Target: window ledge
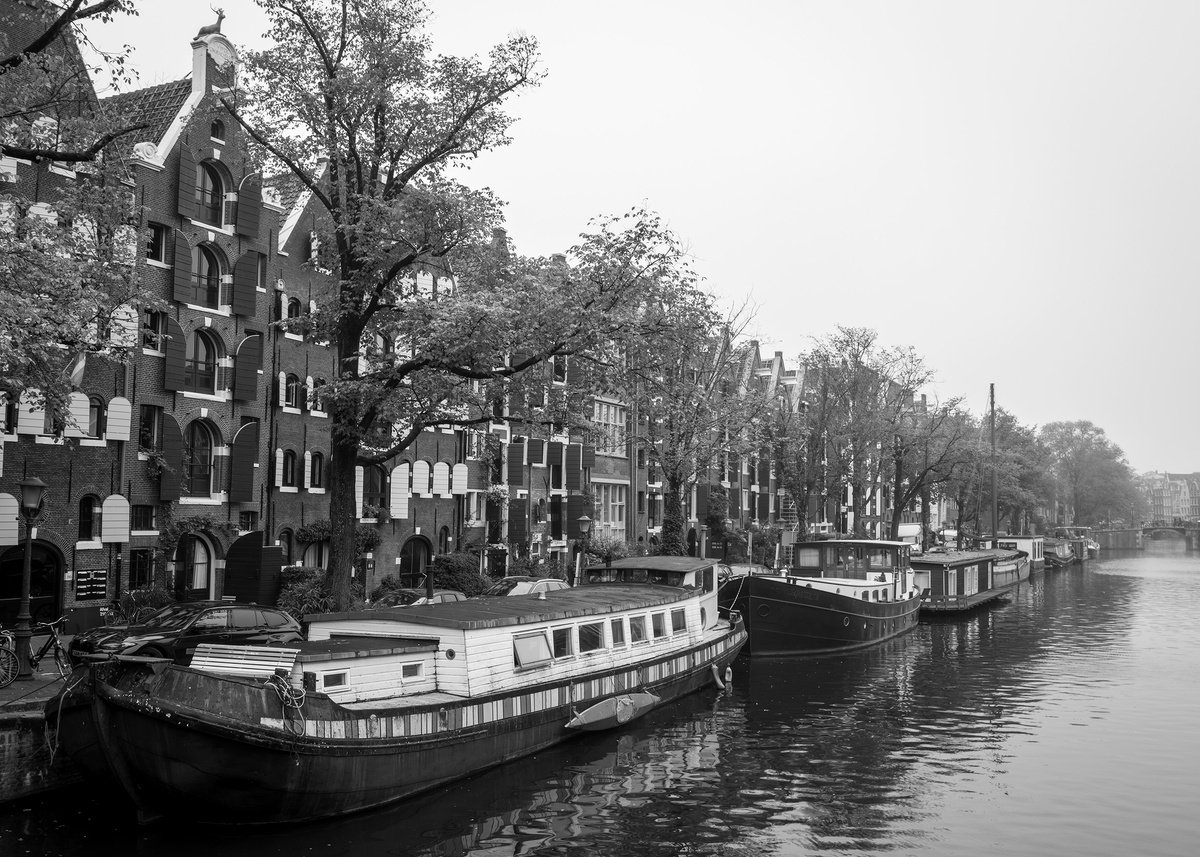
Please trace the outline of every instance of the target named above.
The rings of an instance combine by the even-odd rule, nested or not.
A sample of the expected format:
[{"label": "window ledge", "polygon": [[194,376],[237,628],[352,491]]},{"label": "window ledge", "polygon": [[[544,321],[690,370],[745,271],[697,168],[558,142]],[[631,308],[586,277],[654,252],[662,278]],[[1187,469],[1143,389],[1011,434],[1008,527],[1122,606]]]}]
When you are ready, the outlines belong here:
[{"label": "window ledge", "polygon": [[284,334],[284,338],[289,340],[301,342],[304,340],[302,335],[285,332]]},{"label": "window ledge", "polygon": [[83,447],[105,447],[107,442],[104,439],[95,437],[88,436],[79,439],[79,445]]},{"label": "window ledge", "polygon": [[326,494],[326,489],[322,487],[311,487],[307,489],[308,493],[317,494]]},{"label": "window ledge", "polygon": [[77,541],[75,545],[75,550],[98,550],[103,548],[103,543],[98,539],[89,540]]},{"label": "window ledge", "polygon": [[215,394],[186,391],[181,391],[184,398],[221,402],[227,402],[232,401],[232,394],[228,392],[220,394]]},{"label": "window ledge", "polygon": [[294,486],[281,486],[279,489],[281,493],[298,493],[298,487]]},{"label": "window ledge", "polygon": [[131,530],[129,535],[132,537],[156,537],[160,535],[159,530]]},{"label": "window ledge", "polygon": [[282,408],[283,413],[293,414],[300,415],[302,412],[300,408],[285,405]]},{"label": "window ledge", "polygon": [[378,518],[367,518],[363,517],[358,519],[360,523],[369,524],[378,524]]},{"label": "window ledge", "polygon": [[189,217],[188,220],[193,225],[209,231],[219,233],[223,235],[232,237],[234,233],[223,225],[217,225],[194,219]]},{"label": "window ledge", "polygon": [[207,497],[193,497],[185,496],[180,498],[177,502],[181,505],[205,505],[216,506],[224,504],[226,501],[223,491],[221,494]]},{"label": "window ledge", "polygon": [[34,437],[37,444],[56,445],[61,445],[63,442],[63,438],[43,435],[38,435]]},{"label": "window ledge", "polygon": [[173,266],[161,260],[150,258],[146,258],[146,265],[166,270],[173,270]]},{"label": "window ledge", "polygon": [[324,419],[328,417],[327,413],[323,411],[317,411],[313,410],[309,412],[310,416],[318,418]]},{"label": "window ledge", "polygon": [[158,357],[165,357],[165,352],[149,348],[143,347],[142,350],[143,355],[147,356]]},{"label": "window ledge", "polygon": [[221,305],[217,308],[193,304],[184,302],[184,307],[209,315],[215,315],[227,318],[231,317],[231,311],[229,307],[225,305]]}]

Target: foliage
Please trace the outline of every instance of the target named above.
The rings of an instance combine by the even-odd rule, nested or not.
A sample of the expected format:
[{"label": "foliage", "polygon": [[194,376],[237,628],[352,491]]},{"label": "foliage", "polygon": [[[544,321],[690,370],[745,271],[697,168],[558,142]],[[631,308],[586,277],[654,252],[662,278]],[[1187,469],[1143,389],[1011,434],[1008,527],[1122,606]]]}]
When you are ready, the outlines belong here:
[{"label": "foliage", "polygon": [[118,602],[121,614],[131,622],[137,619],[142,619],[150,613],[170,604],[175,603],[176,599],[173,593],[163,586],[156,584],[149,587],[124,591],[119,597]]},{"label": "foliage", "polygon": [[[606,537],[601,536],[588,539],[584,544],[585,553],[594,559],[587,562],[596,561],[605,562],[634,555],[637,550],[623,539]],[[562,576],[557,574],[551,574],[546,576]]]},{"label": "foliage", "polygon": [[[334,612],[338,607],[327,585],[325,570],[318,567],[292,566],[282,570],[281,579],[281,589],[277,605],[301,622],[307,613],[312,614]],[[341,609],[360,610],[365,608],[361,585],[355,582],[351,595],[351,602]]]},{"label": "foliage", "polygon": [[[0,155],[32,161],[39,174],[29,194],[21,190],[28,185],[6,185],[0,195],[0,331],[0,392],[15,398],[26,392],[33,404],[42,404],[61,418],[79,359],[87,353],[123,360],[137,343],[137,316],[133,304],[149,302],[133,273],[140,242],[136,227],[140,216],[123,182],[126,170],[113,142],[137,130],[116,112],[100,110],[77,43],[86,39],[76,25],[80,20],[109,21],[117,14],[133,13],[130,0],[104,0],[85,6],[73,0],[63,10],[12,3],[0,13]],[[28,45],[10,44],[11,21],[36,15],[43,32]],[[105,65],[118,80],[125,79],[122,55],[105,55]],[[59,171],[75,170],[74,179],[54,175],[45,168],[53,163]]]},{"label": "foliage", "polygon": [[1134,474],[1121,449],[1108,438],[1103,429],[1088,421],[1049,423],[1040,430],[1039,437],[1050,452],[1058,500],[1071,506],[1065,519],[1057,522],[1089,525],[1118,516],[1137,505],[1139,495]]},{"label": "foliage", "polygon": [[[334,529],[330,521],[326,519],[321,519],[297,528],[295,535],[297,542],[306,545],[331,539]],[[358,556],[372,551],[382,543],[382,536],[377,528],[366,524],[358,524],[354,526],[355,542],[355,555]]]},{"label": "foliage", "polygon": [[491,581],[479,573],[479,562],[478,557],[462,551],[434,556],[430,566],[435,588],[453,589],[463,593],[469,597],[480,594],[490,585]]}]

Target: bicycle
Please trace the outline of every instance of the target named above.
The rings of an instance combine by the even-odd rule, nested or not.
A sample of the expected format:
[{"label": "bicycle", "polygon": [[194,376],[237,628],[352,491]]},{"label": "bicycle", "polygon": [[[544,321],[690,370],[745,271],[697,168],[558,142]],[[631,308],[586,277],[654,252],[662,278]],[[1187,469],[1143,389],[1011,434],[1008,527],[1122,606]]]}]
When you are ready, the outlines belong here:
[{"label": "bicycle", "polygon": [[38,651],[30,654],[30,665],[35,674],[41,662],[47,655],[52,653],[55,665],[60,677],[65,678],[72,673],[72,669],[67,652],[60,638],[61,627],[66,619],[65,615],[51,622],[36,622],[35,624],[47,630],[49,635]]},{"label": "bicycle", "polygon": [[15,639],[13,632],[0,626],[0,688],[6,687],[16,679],[19,671],[19,660],[16,654]]}]

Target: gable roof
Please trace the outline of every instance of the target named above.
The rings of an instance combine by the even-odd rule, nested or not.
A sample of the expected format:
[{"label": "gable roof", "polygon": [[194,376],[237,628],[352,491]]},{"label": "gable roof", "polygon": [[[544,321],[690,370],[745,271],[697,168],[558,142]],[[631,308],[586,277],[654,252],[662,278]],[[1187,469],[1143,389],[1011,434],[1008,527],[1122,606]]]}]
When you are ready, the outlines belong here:
[{"label": "gable roof", "polygon": [[139,138],[127,140],[129,145],[144,140],[159,144],[191,93],[192,85],[190,77],[112,96],[101,100],[103,108],[110,111],[129,114],[130,121],[134,124],[146,124],[150,127],[130,136]]}]

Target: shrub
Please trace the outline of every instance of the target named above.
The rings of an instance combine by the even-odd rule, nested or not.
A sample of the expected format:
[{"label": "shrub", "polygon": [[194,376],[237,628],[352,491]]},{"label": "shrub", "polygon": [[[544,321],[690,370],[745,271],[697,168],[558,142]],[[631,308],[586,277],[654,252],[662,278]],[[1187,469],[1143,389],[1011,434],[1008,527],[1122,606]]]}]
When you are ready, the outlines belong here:
[{"label": "shrub", "polygon": [[[332,611],[334,602],[331,594],[326,586],[326,571],[318,567],[290,566],[281,570],[281,590],[277,605],[301,622],[306,614],[324,613]],[[355,580],[351,586],[352,610],[364,609],[362,584]]]},{"label": "shrub", "polygon": [[478,572],[478,558],[470,553],[460,552],[439,555],[433,559],[430,569],[432,574],[435,588],[455,589],[469,597],[480,594],[490,585],[491,581]]}]

